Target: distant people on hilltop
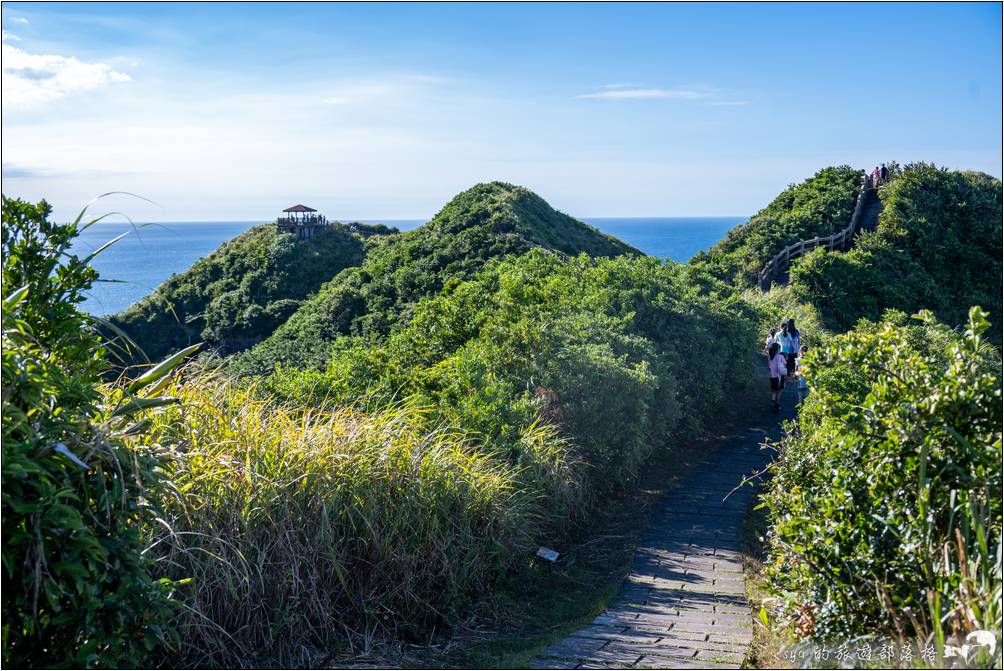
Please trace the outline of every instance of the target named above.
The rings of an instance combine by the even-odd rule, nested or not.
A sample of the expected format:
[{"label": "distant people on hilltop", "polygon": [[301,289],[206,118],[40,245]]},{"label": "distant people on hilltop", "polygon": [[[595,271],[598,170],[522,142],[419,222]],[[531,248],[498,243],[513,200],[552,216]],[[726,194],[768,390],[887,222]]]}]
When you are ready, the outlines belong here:
[{"label": "distant people on hilltop", "polygon": [[873,170],[871,174],[872,182],[873,187],[878,188],[880,184],[881,176],[880,170],[877,165]]},{"label": "distant people on hilltop", "polygon": [[882,163],[880,169],[880,179],[883,184],[887,181],[889,172],[885,163]]}]

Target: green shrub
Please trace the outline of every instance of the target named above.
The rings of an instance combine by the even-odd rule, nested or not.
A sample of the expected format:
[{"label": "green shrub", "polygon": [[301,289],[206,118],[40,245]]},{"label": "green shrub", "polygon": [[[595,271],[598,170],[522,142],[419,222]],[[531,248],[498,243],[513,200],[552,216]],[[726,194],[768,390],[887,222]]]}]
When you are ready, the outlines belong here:
[{"label": "green shrub", "polygon": [[774,529],[772,578],[788,613],[798,620],[798,632],[816,637],[866,635],[934,636],[939,641],[977,629],[1001,631],[1001,387],[999,355],[980,340],[987,327],[985,313],[973,307],[966,331],[953,332],[923,313],[921,326],[863,323],[860,329],[841,335],[809,354],[806,371],[810,392],[773,468],[773,481],[766,499]]},{"label": "green shrub", "polygon": [[682,266],[647,258],[593,259],[584,255],[569,260],[539,249],[515,259],[493,264],[470,282],[451,283],[439,296],[417,303],[410,321],[400,325],[385,342],[346,337],[336,343],[328,370],[322,374],[280,370],[269,382],[273,391],[298,403],[384,403],[396,397],[414,397],[436,409],[445,422],[483,436],[485,447],[520,460],[512,445],[523,429],[541,417],[558,425],[592,469],[594,491],[617,489],[631,480],[648,454],[668,446],[672,437],[693,428],[751,375],[756,313],[739,298],[720,303],[699,297]]},{"label": "green shrub", "polygon": [[988,307],[995,325],[990,337],[995,343],[1001,343],[1002,277],[1002,182],[982,173],[951,171],[921,163],[909,165],[886,187],[880,190],[883,207],[876,232],[862,236],[848,253],[828,253],[818,250],[796,263],[791,270],[791,285],[799,300],[815,304],[826,326],[837,331],[849,329],[861,318],[876,319],[889,307],[911,313],[924,309],[932,310],[938,319],[954,326],[966,323],[968,306],[978,304]]},{"label": "green shrub", "polygon": [[78,306],[97,274],[86,262],[67,253],[80,221],[64,225],[48,222],[49,206],[43,201],[36,205],[4,197],[2,220],[3,278],[2,391],[3,666],[29,668],[143,666],[151,650],[170,643],[168,597],[169,583],[152,579],[143,551],[142,526],[153,521],[153,506],[162,494],[164,481],[157,456],[137,442],[141,428],[132,424],[132,414],[162,403],[163,399],[138,398],[120,390],[104,391],[101,377],[107,366],[101,338]]}]

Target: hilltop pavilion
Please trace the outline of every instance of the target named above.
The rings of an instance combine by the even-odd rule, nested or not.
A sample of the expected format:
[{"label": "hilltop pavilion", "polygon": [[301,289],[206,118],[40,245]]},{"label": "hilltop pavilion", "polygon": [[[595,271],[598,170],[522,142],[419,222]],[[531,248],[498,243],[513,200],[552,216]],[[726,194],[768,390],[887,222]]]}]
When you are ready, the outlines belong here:
[{"label": "hilltop pavilion", "polygon": [[326,218],[322,215],[316,214],[317,210],[302,204],[298,204],[283,210],[284,216],[277,217],[276,224],[281,231],[293,233],[302,238],[309,238],[319,229],[327,225]]}]

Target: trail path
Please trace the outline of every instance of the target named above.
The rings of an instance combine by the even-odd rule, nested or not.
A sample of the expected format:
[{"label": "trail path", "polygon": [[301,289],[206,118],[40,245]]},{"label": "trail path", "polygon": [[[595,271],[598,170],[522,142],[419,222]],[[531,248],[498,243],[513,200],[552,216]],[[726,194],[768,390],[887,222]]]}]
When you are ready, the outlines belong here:
[{"label": "trail path", "polygon": [[632,567],[617,596],[590,625],[543,649],[531,668],[739,668],[750,646],[753,623],[745,592],[740,538],[745,514],[755,492],[749,485],[729,494],[749,474],[763,467],[770,455],[760,448],[766,437],[778,438],[781,420],[793,418],[794,391],[790,389],[784,393],[785,407],[778,413],[767,411],[745,430],[709,450],[705,459],[695,464],[661,500],[652,515],[651,524],[636,553]]}]

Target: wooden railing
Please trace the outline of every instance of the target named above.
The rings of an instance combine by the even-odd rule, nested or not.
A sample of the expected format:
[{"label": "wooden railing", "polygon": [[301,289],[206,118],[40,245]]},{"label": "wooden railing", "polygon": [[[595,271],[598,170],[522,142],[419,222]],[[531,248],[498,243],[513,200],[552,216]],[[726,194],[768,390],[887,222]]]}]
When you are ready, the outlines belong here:
[{"label": "wooden railing", "polygon": [[778,274],[790,266],[791,261],[818,247],[826,247],[829,252],[836,249],[845,250],[850,247],[851,242],[859,227],[864,205],[872,188],[869,183],[865,182],[860,189],[850,221],[845,228],[829,236],[822,236],[807,240],[802,240],[786,247],[779,252],[764,266],[759,275],[759,287],[766,292]]}]

